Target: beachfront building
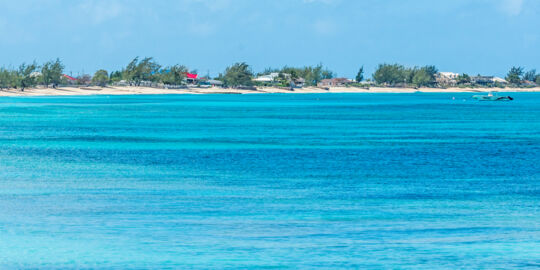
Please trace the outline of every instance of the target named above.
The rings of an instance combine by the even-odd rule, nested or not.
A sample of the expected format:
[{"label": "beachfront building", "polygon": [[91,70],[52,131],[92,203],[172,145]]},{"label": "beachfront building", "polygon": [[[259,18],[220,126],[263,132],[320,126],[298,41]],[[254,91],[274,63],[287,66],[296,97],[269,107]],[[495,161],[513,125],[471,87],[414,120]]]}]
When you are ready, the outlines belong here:
[{"label": "beachfront building", "polygon": [[293,79],[292,75],[287,73],[279,73],[276,72],[268,74],[259,76],[252,80],[256,83],[267,86],[270,85],[274,86],[279,85],[287,85],[287,87],[297,88],[301,88],[305,86],[306,82],[304,78],[299,77]]},{"label": "beachfront building", "polygon": [[65,74],[62,74],[62,79],[63,83],[64,83],[68,85],[72,85],[77,84],[78,81],[79,80],[73,77]]},{"label": "beachfront building", "polygon": [[300,77],[301,78],[297,78],[293,80],[293,81],[294,86],[292,86],[296,88],[300,88],[304,87],[306,82],[305,79]]},{"label": "beachfront building", "polygon": [[253,79],[254,82],[265,83],[271,83],[275,82],[278,77],[279,77],[279,73],[270,73],[270,74],[258,76],[257,78]]},{"label": "beachfront building", "polygon": [[198,75],[197,74],[187,73],[186,74],[186,84],[190,85],[194,85],[198,83],[199,79]]},{"label": "beachfront building", "polygon": [[499,85],[500,86],[508,84],[508,82],[504,79],[499,77],[491,76],[487,76],[477,75],[479,76],[475,76],[471,77],[471,82],[474,84],[485,86],[495,86]]},{"label": "beachfront building", "polygon": [[522,86],[531,87],[535,87],[537,84],[534,82],[528,80],[524,80],[521,84]]},{"label": "beachfront building", "polygon": [[507,82],[505,79],[498,77],[493,77],[492,81],[495,83],[506,84],[508,84],[508,80]]},{"label": "beachfront building", "polygon": [[471,77],[471,82],[475,84],[484,85],[485,85],[489,84],[493,82],[494,76],[487,76],[477,75],[479,76],[475,76]]},{"label": "beachfront building", "polygon": [[437,84],[442,85],[448,85],[453,86],[457,84],[457,79],[459,76],[459,74],[458,73],[448,72],[440,72],[435,75],[435,76]]},{"label": "beachfront building", "polygon": [[210,79],[206,81],[208,82],[207,83],[214,87],[221,87],[223,84],[223,82],[218,80]]},{"label": "beachfront building", "polygon": [[343,87],[353,83],[353,81],[349,79],[345,78],[335,78],[331,79],[325,79],[321,81],[316,85],[319,87]]},{"label": "beachfront building", "polygon": [[205,88],[219,87],[223,86],[223,82],[218,80],[211,79],[203,77],[204,78],[199,78],[198,84],[200,86],[198,87]]},{"label": "beachfront building", "polygon": [[35,71],[31,73],[30,76],[30,77],[34,78],[38,78],[38,77],[42,76],[42,73],[38,71]]}]

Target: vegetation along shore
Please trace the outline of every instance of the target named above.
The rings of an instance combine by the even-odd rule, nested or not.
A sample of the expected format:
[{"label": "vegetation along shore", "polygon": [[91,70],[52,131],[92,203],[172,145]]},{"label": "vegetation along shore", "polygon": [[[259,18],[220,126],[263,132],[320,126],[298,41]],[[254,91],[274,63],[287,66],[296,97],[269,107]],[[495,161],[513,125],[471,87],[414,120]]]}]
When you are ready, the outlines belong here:
[{"label": "vegetation along shore", "polygon": [[183,65],[162,66],[150,57],[141,59],[137,57],[120,70],[109,72],[103,69],[96,71],[93,75],[83,74],[76,76],[65,74],[65,67],[59,58],[40,65],[36,63],[22,64],[17,68],[0,68],[0,96],[80,95],[111,94],[201,94],[224,93],[238,94],[257,93],[313,93],[336,92],[385,93],[432,92],[468,92],[507,91],[540,92],[540,75],[534,70],[525,71],[523,67],[512,67],[504,78],[492,76],[461,74],[450,72],[440,72],[435,66],[409,67],[398,64],[380,64],[370,78],[365,77],[363,66],[359,69],[355,78],[341,78],[323,65],[299,67],[270,68],[255,74],[247,63],[237,63],[230,66],[216,77],[202,76],[195,70],[190,70]]}]

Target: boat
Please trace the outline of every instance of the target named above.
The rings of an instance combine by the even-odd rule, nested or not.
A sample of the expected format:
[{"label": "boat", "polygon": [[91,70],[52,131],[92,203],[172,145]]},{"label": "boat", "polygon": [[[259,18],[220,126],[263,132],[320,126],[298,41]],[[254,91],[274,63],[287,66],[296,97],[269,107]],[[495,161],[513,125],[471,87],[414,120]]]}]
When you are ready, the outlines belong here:
[{"label": "boat", "polygon": [[491,92],[487,95],[477,95],[473,96],[473,98],[479,101],[512,101],[513,99],[512,97],[508,96],[503,96],[493,95]]}]

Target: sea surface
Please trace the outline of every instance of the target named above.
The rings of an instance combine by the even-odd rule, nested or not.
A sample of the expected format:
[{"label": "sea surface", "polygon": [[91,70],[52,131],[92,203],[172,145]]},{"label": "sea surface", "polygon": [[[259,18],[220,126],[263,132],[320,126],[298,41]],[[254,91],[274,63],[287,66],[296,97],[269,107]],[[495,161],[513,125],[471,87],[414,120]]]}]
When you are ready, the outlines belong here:
[{"label": "sea surface", "polygon": [[316,269],[540,269],[540,93],[514,93],[514,102],[479,102],[471,99],[471,94],[417,94],[284,94],[240,95],[167,95],[0,98],[0,269],[256,269],[263,268]]}]

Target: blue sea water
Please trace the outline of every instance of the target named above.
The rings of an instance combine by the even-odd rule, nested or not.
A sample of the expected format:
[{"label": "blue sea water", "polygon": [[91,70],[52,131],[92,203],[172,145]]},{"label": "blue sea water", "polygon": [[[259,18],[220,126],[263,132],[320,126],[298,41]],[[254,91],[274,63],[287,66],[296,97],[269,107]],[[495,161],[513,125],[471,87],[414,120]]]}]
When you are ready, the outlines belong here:
[{"label": "blue sea water", "polygon": [[471,94],[295,94],[243,95],[175,95],[0,98],[0,269],[57,269],[61,268],[140,269],[305,268],[346,269],[483,269],[540,268],[540,93],[514,93],[514,102],[479,102],[471,100]]}]

